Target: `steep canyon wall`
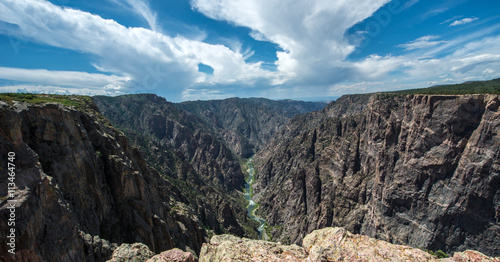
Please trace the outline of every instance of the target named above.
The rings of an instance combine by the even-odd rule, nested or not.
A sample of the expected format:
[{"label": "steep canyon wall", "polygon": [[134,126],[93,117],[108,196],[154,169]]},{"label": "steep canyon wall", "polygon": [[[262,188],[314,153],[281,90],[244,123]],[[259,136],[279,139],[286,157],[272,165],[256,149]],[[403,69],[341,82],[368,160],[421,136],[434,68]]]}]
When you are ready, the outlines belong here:
[{"label": "steep canyon wall", "polygon": [[475,249],[490,255],[500,255],[500,160],[500,126],[499,97],[495,95],[473,95],[455,96],[421,95],[396,96],[390,95],[355,95],[343,97],[321,111],[294,118],[283,132],[254,157],[257,169],[256,181],[254,188],[261,212],[269,223],[274,240],[286,243],[300,243],[305,235],[316,229],[332,226],[342,226],[353,232],[363,234],[397,244],[403,244],[435,250],[456,251]]}]

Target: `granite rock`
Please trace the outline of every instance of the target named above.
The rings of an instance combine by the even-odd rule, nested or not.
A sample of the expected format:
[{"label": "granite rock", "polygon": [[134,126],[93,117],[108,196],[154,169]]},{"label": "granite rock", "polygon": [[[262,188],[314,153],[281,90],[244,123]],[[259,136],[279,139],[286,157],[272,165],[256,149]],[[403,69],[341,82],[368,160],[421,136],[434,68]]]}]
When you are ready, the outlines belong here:
[{"label": "granite rock", "polygon": [[[181,199],[185,198],[175,186],[150,169],[139,151],[129,145],[127,138],[120,132],[113,128],[92,103],[81,109],[50,103],[37,105],[21,103],[0,107],[0,156],[2,160],[8,159],[8,152],[15,152],[15,186],[10,193],[7,187],[0,187],[0,217],[9,217],[9,205],[15,203],[16,255],[8,255],[9,248],[4,241],[0,242],[0,254],[5,261],[104,261],[110,258],[115,247],[123,243],[141,242],[148,246],[154,253],[177,247],[199,251],[206,236],[201,224],[191,207],[175,208],[182,204]],[[0,171],[0,184],[7,185],[9,176],[3,162]],[[0,220],[0,232],[3,240],[10,228],[5,219]]]},{"label": "granite rock", "polygon": [[254,187],[255,200],[261,205],[257,212],[268,221],[273,239],[285,243],[301,243],[304,236],[316,229],[340,225],[351,231],[393,243],[449,252],[463,251],[469,249],[477,250],[488,255],[500,255],[500,150],[500,116],[498,95],[461,95],[457,96],[431,95],[388,96],[384,95],[353,95],[343,97],[320,111],[294,118],[283,133],[278,136],[253,158],[257,172]]}]

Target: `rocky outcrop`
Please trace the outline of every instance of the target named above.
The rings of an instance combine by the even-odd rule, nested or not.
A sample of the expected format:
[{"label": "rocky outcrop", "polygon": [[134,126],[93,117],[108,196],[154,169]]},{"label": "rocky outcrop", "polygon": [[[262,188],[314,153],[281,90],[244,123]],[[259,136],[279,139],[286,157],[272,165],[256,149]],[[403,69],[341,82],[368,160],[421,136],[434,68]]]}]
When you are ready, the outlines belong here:
[{"label": "rocky outcrop", "polygon": [[394,245],[384,241],[378,240],[362,235],[358,235],[352,234],[343,228],[324,228],[326,229],[316,230],[304,238],[303,243],[304,248],[309,254],[308,261],[423,261],[433,261],[438,260],[434,256],[422,250],[400,245]]},{"label": "rocky outcrop", "polygon": [[307,254],[303,248],[296,245],[289,246],[278,243],[237,237],[232,235],[218,235],[211,238],[210,242],[203,245],[200,255],[200,262],[213,262],[218,261],[222,262],[239,261],[303,261],[307,256]]},{"label": "rocky outcrop", "polygon": [[304,238],[303,247],[293,245],[289,246],[278,243],[240,238],[229,235],[214,236],[209,243],[203,245],[200,257],[200,262],[231,261],[305,261],[309,262],[322,261],[420,261],[434,261],[451,262],[468,261],[487,262],[500,261],[500,258],[492,258],[475,251],[466,251],[462,253],[457,253],[451,258],[440,259],[423,250],[399,245],[394,245],[387,242],[360,235],[352,234],[343,228],[326,228],[312,232]]},{"label": "rocky outcrop", "polygon": [[261,98],[231,98],[223,100],[195,101],[184,102],[177,105],[178,107],[189,111],[198,116],[225,141],[228,146],[236,155],[244,158],[248,158],[261,149],[264,145],[268,143],[273,136],[282,129],[289,120],[296,115],[318,110],[322,109],[327,104],[322,102],[308,102],[289,100],[281,100],[277,101]]},{"label": "rocky outcrop", "polygon": [[107,260],[107,262],[170,262],[195,262],[196,260],[192,253],[183,251],[177,248],[162,252],[156,255],[145,245],[141,243],[135,243],[131,244],[123,244],[114,250],[111,259]]},{"label": "rocky outcrop", "polygon": [[181,251],[183,250],[177,249],[174,249],[166,251],[154,256],[146,261],[147,262],[195,262],[195,258],[192,253]]},{"label": "rocky outcrop", "polygon": [[[227,235],[217,236],[204,246],[199,257],[203,261],[250,259],[277,261],[329,261],[341,260],[364,261],[367,257],[382,260],[432,260],[436,257],[401,244],[455,254],[447,261],[496,261],[486,255],[499,255],[500,237],[500,142],[498,135],[500,128],[500,97],[493,95],[443,96],[431,95],[354,95],[343,97],[319,111],[297,116],[284,126],[273,132],[277,135],[252,159],[257,171],[253,191],[255,199],[259,204],[258,215],[267,219],[266,232],[275,240],[285,243],[303,243],[303,247],[241,238]],[[255,233],[255,225],[247,217],[242,195],[243,177],[237,158],[226,143],[240,144],[240,151],[255,142],[228,124],[216,128],[197,116],[154,95],[135,95],[113,98],[97,98],[100,107],[113,122],[109,122],[91,102],[79,103],[79,108],[48,103],[36,105],[16,102],[0,102],[0,155],[3,162],[0,171],[0,186],[9,184],[9,170],[6,164],[10,152],[15,152],[15,188],[0,187],[0,216],[11,217],[11,204],[15,207],[16,226],[10,226],[5,219],[0,221],[0,234],[4,240],[12,227],[15,231],[16,255],[9,256],[7,242],[0,242],[0,258],[6,261],[105,261],[109,259],[154,259],[153,254],[177,247],[192,254],[179,250],[159,254],[155,259],[194,259],[209,235],[225,233],[247,236]],[[258,128],[247,133],[254,134],[268,125],[260,122]],[[243,125],[247,118],[241,122],[237,112],[233,120]],[[342,226],[347,230],[337,228],[313,231],[332,226]],[[351,235],[346,230],[363,235]],[[118,126],[124,134],[111,126]]]},{"label": "rocky outcrop", "polygon": [[147,260],[155,255],[147,246],[141,243],[125,244],[127,243],[121,245],[113,251],[111,258],[106,262],[126,262],[130,261],[139,262],[143,262]]},{"label": "rocky outcrop", "polygon": [[500,261],[500,257],[494,257],[496,258],[489,257],[479,252],[471,250],[467,250],[463,252],[458,252],[454,254],[452,258],[448,259],[444,259],[443,261],[447,261],[464,262],[483,262],[481,261],[488,262],[496,262]]},{"label": "rocky outcrop", "polygon": [[15,186],[9,193],[6,186],[0,187],[0,213],[2,218],[10,216],[9,205],[15,203],[15,226],[9,226],[4,218],[0,222],[2,240],[12,227],[15,231],[16,254],[11,256],[5,241],[0,242],[0,253],[4,261],[104,261],[110,257],[114,248],[123,243],[140,242],[146,244],[154,253],[176,247],[198,251],[205,238],[205,232],[194,211],[181,202],[185,197],[178,188],[149,168],[139,151],[131,147],[123,134],[111,127],[110,123],[98,112],[95,105],[83,103],[82,108],[69,107],[58,104],[45,104],[37,105],[21,103],[1,103],[0,108],[0,155],[3,162],[0,171],[0,185],[7,185],[9,176],[6,165],[9,152],[15,153]]},{"label": "rocky outcrop", "polygon": [[254,187],[256,202],[260,203],[260,213],[270,225],[269,230],[274,240],[286,243],[300,243],[306,234],[316,229],[332,226],[342,226],[351,231],[393,243],[449,252],[475,249],[489,255],[500,255],[500,147],[500,140],[498,136],[500,129],[499,97],[495,95],[474,95],[454,96],[420,95],[399,96],[391,95],[344,96],[321,111],[294,118],[280,136],[258,153],[254,159],[257,172]]}]

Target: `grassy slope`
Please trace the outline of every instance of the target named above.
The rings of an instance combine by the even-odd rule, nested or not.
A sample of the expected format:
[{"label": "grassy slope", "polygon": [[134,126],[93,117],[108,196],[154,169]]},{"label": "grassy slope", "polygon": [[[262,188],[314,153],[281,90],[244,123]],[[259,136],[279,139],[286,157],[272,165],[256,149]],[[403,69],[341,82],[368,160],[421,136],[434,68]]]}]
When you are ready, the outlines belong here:
[{"label": "grassy slope", "polygon": [[92,98],[88,96],[70,95],[63,95],[41,94],[15,93],[0,93],[0,100],[10,104],[14,101],[32,103],[30,104],[53,103],[58,103],[62,104],[66,106],[73,106],[79,108],[84,105],[91,104]]}]

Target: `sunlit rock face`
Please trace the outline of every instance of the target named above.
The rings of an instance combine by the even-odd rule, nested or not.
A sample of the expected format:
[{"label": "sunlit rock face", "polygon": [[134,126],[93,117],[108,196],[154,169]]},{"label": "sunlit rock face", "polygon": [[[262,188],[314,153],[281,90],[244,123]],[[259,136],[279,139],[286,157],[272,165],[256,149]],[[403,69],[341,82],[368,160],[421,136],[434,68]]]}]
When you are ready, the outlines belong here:
[{"label": "sunlit rock face", "polygon": [[499,134],[500,126],[499,97],[495,95],[474,95],[452,96],[422,95],[397,96],[393,95],[355,95],[343,97],[327,106],[324,110],[294,118],[284,131],[255,156],[254,161],[257,171],[254,186],[255,200],[261,204],[260,211],[270,226],[273,239],[285,243],[301,243],[303,238],[313,230],[331,226],[342,226],[351,231],[394,243],[450,252],[474,249],[489,255],[500,255],[500,142]]},{"label": "sunlit rock face", "polygon": [[231,261],[299,261],[307,262],[346,261],[366,262],[364,261],[418,261],[423,262],[430,261],[457,262],[466,261],[489,262],[500,261],[500,258],[492,258],[476,251],[467,251],[455,254],[451,257],[442,259],[423,250],[401,245],[396,245],[362,235],[353,234],[342,228],[325,228],[320,230],[316,230],[306,236],[303,241],[302,246],[292,245],[284,245],[280,243],[240,238],[229,235],[214,236],[209,243],[204,244],[200,256],[200,262]]}]

